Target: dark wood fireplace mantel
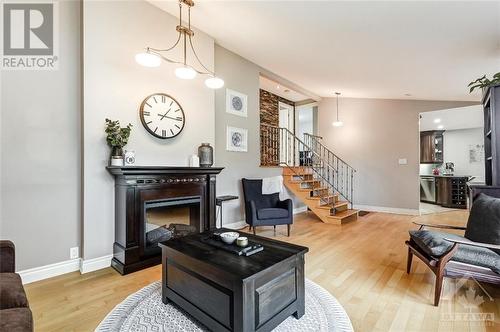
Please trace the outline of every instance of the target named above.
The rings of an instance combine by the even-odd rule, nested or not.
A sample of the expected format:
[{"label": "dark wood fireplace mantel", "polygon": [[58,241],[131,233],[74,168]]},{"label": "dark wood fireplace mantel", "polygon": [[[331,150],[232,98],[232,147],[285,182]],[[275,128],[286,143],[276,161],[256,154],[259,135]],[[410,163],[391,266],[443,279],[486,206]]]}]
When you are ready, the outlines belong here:
[{"label": "dark wood fireplace mantel", "polygon": [[108,172],[115,177],[115,240],[113,248],[114,256],[111,264],[121,275],[161,263],[161,248],[146,248],[145,225],[147,203],[163,201],[169,202],[195,198],[199,203],[199,219],[197,212],[194,225],[197,231],[202,232],[216,227],[215,201],[216,197],[216,175],[221,172],[224,168],[212,167],[207,168],[197,167],[151,166],[125,166],[121,167],[107,167]]}]

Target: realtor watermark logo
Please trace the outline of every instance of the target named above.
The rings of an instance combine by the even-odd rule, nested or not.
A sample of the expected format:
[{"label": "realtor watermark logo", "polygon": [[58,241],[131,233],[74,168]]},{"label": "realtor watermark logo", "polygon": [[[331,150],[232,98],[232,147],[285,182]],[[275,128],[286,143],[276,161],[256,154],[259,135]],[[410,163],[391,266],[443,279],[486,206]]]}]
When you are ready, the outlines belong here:
[{"label": "realtor watermark logo", "polygon": [[[468,326],[493,326],[495,316],[493,312],[479,312],[478,307],[485,303],[491,301],[493,303],[494,299],[479,282],[472,277],[459,279],[452,289],[451,296],[445,297],[444,300],[451,300],[451,297],[455,296],[457,300],[457,306],[454,308],[451,307],[451,301],[447,301],[449,306],[447,313],[446,311],[441,314],[441,324],[449,324],[450,326],[462,323]],[[457,307],[462,307],[466,310],[457,310]]]},{"label": "realtor watermark logo", "polygon": [[34,3],[12,2],[2,3],[2,27],[3,31],[1,68],[5,70],[54,70],[58,69],[58,2],[38,2]]}]

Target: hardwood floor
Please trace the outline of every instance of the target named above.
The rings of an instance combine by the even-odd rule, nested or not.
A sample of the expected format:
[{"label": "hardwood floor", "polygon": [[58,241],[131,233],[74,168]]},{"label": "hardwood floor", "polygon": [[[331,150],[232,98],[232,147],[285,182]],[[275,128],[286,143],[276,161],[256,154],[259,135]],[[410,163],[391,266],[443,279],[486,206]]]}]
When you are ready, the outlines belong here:
[{"label": "hardwood floor", "polygon": [[[462,225],[466,223],[467,213],[463,210],[415,217],[377,213],[371,213],[345,225],[339,226],[324,224],[311,213],[303,213],[296,216],[291,238],[286,238],[286,227],[278,227],[277,238],[310,247],[310,251],[306,256],[306,276],[331,292],[343,305],[352,321],[355,331],[500,331],[500,289],[486,284],[482,285],[492,298],[488,297],[474,282],[446,279],[440,306],[432,306],[434,276],[418,259],[414,259],[411,275],[406,274],[406,257],[407,249],[404,243],[408,236],[408,230],[416,227],[410,223],[416,221]],[[83,275],[76,272],[27,285],[26,289],[34,317],[36,331],[92,331],[111,309],[129,295],[146,285],[161,278],[160,265],[122,277],[110,268]],[[461,320],[461,318],[480,318],[480,313],[494,316],[494,322]],[[272,227],[257,228],[258,235],[273,236]]]}]

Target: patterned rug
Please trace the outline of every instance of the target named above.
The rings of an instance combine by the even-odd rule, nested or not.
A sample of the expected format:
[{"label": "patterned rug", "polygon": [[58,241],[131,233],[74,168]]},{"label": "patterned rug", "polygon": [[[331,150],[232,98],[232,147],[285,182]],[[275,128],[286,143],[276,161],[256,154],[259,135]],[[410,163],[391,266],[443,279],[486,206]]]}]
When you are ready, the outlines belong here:
[{"label": "patterned rug", "polygon": [[[131,331],[136,332],[157,331],[196,332],[209,330],[180,308],[171,303],[164,305],[161,299],[161,282],[157,281],[131,295],[113,309],[94,331],[99,332],[125,332]],[[312,281],[305,279],[305,314],[299,321],[292,316],[283,321],[274,331],[279,332],[285,332],[298,331],[303,332],[312,331],[316,332],[321,331],[349,332],[353,330],[349,317],[338,301],[327,291]]]}]

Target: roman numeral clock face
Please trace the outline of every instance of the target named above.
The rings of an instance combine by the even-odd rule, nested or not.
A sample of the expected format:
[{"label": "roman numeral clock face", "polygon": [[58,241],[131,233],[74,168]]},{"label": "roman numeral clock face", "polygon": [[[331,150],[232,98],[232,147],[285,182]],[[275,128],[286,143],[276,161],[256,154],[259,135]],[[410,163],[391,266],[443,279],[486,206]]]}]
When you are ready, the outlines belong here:
[{"label": "roman numeral clock face", "polygon": [[160,93],[148,96],[142,103],[140,107],[140,118],[143,125],[150,134],[158,138],[163,139],[172,138],[180,134],[184,127],[185,123],[185,117],[182,108],[174,98],[166,94]]}]

